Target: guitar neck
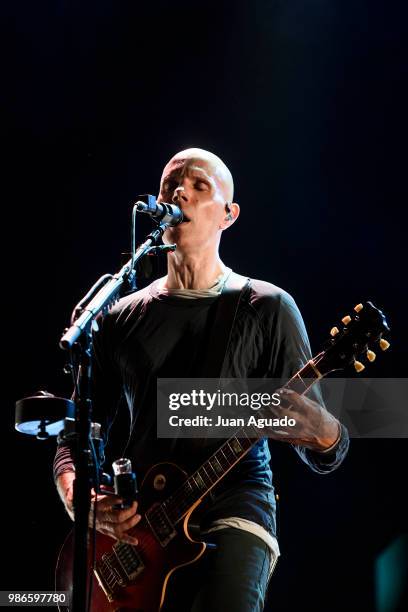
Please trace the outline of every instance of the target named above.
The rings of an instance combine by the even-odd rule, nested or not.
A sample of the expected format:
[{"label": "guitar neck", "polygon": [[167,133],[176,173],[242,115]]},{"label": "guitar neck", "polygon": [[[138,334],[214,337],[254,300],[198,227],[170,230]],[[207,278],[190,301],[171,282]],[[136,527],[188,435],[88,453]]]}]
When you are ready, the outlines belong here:
[{"label": "guitar neck", "polygon": [[[163,509],[174,525],[183,518],[195,503],[205,497],[239,462],[259,440],[263,436],[256,427],[251,427],[238,430],[235,435],[230,438],[183,483],[174,493],[162,503]],[[304,394],[322,376],[317,367],[320,356],[319,354],[294,375],[283,388],[295,391],[300,394]],[[257,411],[257,413],[267,416],[268,407]],[[248,429],[252,429],[255,437],[250,437],[247,433]]]}]

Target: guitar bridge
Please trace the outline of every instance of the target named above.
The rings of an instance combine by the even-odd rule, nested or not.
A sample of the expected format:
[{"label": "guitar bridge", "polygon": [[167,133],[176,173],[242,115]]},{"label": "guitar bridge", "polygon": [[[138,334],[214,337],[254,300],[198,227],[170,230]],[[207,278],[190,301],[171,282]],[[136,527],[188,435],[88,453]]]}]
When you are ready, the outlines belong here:
[{"label": "guitar bridge", "polygon": [[123,578],[114,566],[115,564],[115,556],[112,554],[104,554],[94,570],[94,574],[101,588],[104,592],[109,602],[113,602],[116,588],[125,586],[125,582]]},{"label": "guitar bridge", "polygon": [[109,587],[105,582],[103,577],[99,572],[97,568],[94,569],[94,574],[97,580],[100,587],[103,591],[109,602],[111,602],[114,600],[113,593]]}]

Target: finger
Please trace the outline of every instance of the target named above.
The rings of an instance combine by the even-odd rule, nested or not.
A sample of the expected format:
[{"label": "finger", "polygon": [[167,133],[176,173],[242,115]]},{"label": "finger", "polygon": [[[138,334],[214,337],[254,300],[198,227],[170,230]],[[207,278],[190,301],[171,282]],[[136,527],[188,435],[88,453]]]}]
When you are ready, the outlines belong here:
[{"label": "finger", "polygon": [[138,543],[138,539],[128,534],[123,534],[119,539],[124,542],[132,545],[137,546],[139,542]]},{"label": "finger", "polygon": [[279,430],[275,430],[271,428],[268,428],[268,438],[273,440],[282,441],[289,441],[285,435],[282,435],[282,434]]},{"label": "finger", "polygon": [[140,515],[137,514],[116,526],[119,531],[116,532],[123,534],[131,529],[136,525],[138,524],[141,519]]},{"label": "finger", "polygon": [[108,496],[94,493],[96,494],[92,494],[91,501],[91,502],[93,505],[96,501],[98,505],[99,506],[103,505],[103,504],[105,500]]},{"label": "finger", "polygon": [[137,507],[139,502],[135,501],[131,502],[131,504],[129,507],[128,503],[130,502],[126,502],[126,504],[122,503],[124,501],[122,500],[121,499],[121,503],[112,505],[112,509],[120,511],[125,512],[133,511],[133,513],[136,512]]},{"label": "finger", "polygon": [[297,407],[302,405],[304,404],[304,400],[303,396],[302,396],[296,392],[290,389],[283,389],[280,393],[281,398],[284,400],[285,404],[288,403],[292,405]]},{"label": "finger", "polygon": [[111,529],[104,527],[99,527],[98,531],[104,535],[105,535],[114,540],[119,540],[122,542],[126,542],[126,544],[132,544],[132,546],[136,546],[139,544],[139,540],[136,538],[127,533],[122,533],[120,537],[117,536],[112,529]]},{"label": "finger", "polygon": [[98,494],[97,503],[98,511],[114,511],[114,506],[123,503],[123,499],[115,495],[109,496],[99,496]]},{"label": "finger", "polygon": [[121,526],[107,523],[98,527],[98,531],[113,538],[117,540],[124,541],[133,545],[138,545],[138,539],[134,536],[127,532],[131,529],[140,521],[141,517],[140,515],[136,515],[136,516],[129,520],[126,524]]},{"label": "finger", "polygon": [[113,539],[117,540],[117,538],[112,530],[106,527],[99,526],[97,529],[97,531]]},{"label": "finger", "polygon": [[302,396],[295,391],[291,389],[287,389],[285,388],[281,390],[280,393],[281,396],[296,400],[296,398],[301,398]]},{"label": "finger", "polygon": [[135,515],[137,506],[136,502],[133,502],[131,507],[129,508],[121,509],[117,509],[113,508],[113,514],[112,514],[115,518],[116,519],[110,522],[120,523],[124,522]]},{"label": "finger", "polygon": [[94,500],[97,496],[98,500],[100,500],[113,498],[117,498],[118,496],[116,495],[111,487],[101,485],[97,494],[94,488],[91,489],[91,496]]},{"label": "finger", "polygon": [[112,507],[105,510],[101,513],[97,515],[99,515],[102,521],[106,520],[111,523],[120,524],[124,522],[128,519],[134,516],[136,512],[136,505],[135,503],[129,508],[124,509],[116,508]]}]

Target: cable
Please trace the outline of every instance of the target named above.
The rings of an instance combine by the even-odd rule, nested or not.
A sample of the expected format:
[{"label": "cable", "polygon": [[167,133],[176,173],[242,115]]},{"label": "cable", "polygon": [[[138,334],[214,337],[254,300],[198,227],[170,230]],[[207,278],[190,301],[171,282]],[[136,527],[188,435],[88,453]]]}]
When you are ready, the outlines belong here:
[{"label": "cable", "polygon": [[71,315],[70,324],[72,326],[79,315],[77,311],[81,311],[84,305],[91,299],[93,295],[100,287],[103,284],[114,277],[110,274],[105,274],[99,278],[94,284],[83,298],[77,304],[74,308]]},{"label": "cable", "polygon": [[96,494],[93,508],[92,531],[92,556],[91,554],[92,561],[88,581],[89,582],[88,591],[87,612],[90,612],[92,599],[93,583],[93,576],[96,560],[96,532],[97,500],[97,493],[99,490],[99,462],[97,457],[93,439],[90,434],[89,441],[90,447],[93,459],[94,468],[95,474],[94,473],[95,492]]}]

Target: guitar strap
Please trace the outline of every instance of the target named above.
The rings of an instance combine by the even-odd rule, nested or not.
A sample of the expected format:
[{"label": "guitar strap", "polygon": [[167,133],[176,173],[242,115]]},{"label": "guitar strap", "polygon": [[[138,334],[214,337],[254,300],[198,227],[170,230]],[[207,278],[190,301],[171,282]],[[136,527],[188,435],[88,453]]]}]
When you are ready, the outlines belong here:
[{"label": "guitar strap", "polygon": [[239,307],[239,303],[250,287],[250,279],[235,273],[231,272],[216,303],[216,308],[214,318],[209,330],[210,335],[202,368],[202,378],[220,378],[223,372],[234,325]]},{"label": "guitar strap", "polygon": [[[226,359],[231,340],[234,324],[236,320],[240,302],[250,289],[250,279],[232,272],[231,272],[215,305],[215,311],[209,322],[207,329],[209,336],[201,373],[201,378],[221,378],[225,371]],[[196,523],[189,522],[189,527],[201,540],[199,521],[199,514],[196,514]],[[195,446],[196,450],[204,449],[208,440],[205,438],[195,440]],[[201,511],[205,511],[205,507],[214,500],[213,492],[210,492],[205,501],[201,505]]]},{"label": "guitar strap", "polygon": [[[243,297],[250,288],[250,279],[235,273],[231,272],[226,281],[220,295],[210,309],[209,319],[205,332],[208,337],[199,376],[203,378],[220,378],[224,372],[225,363],[240,302]],[[175,444],[181,445],[186,444],[187,452],[191,452],[189,439],[180,439],[175,435],[170,451],[174,449]],[[208,438],[194,439],[195,451],[205,448]],[[208,501],[213,497],[211,492],[207,499]]]}]

